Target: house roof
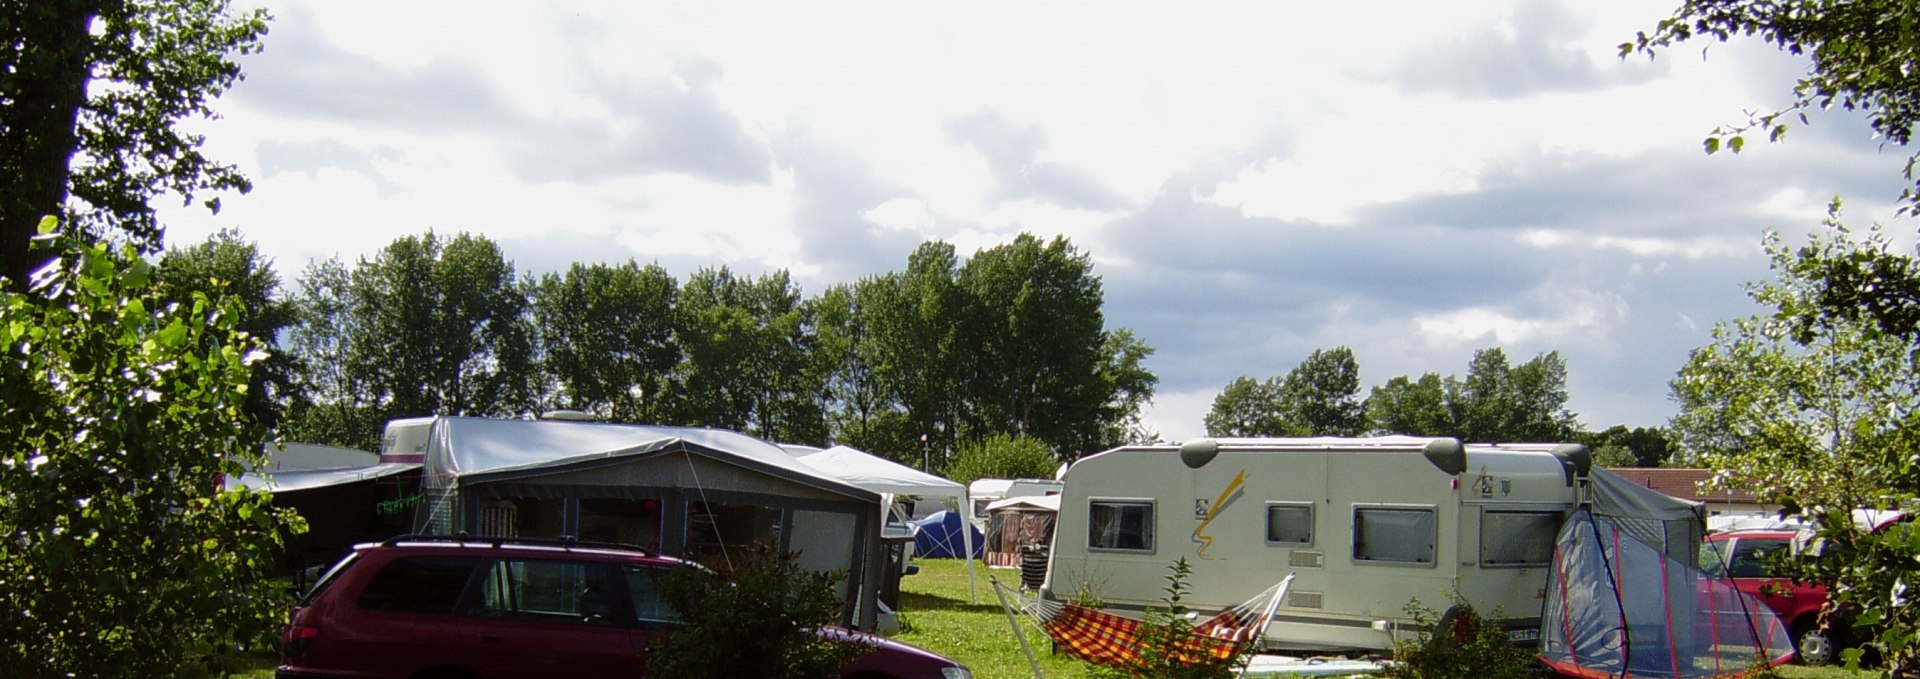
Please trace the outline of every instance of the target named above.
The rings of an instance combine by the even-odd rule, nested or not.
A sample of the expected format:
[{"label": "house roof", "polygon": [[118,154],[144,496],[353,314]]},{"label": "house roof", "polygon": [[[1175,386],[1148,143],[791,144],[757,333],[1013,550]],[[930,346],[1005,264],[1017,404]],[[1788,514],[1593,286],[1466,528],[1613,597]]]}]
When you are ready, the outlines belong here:
[{"label": "house roof", "polygon": [[1609,468],[1608,471],[1629,481],[1673,497],[1709,503],[1758,503],[1758,499],[1751,491],[1744,489],[1705,491],[1701,484],[1711,478],[1712,470],[1688,468]]}]

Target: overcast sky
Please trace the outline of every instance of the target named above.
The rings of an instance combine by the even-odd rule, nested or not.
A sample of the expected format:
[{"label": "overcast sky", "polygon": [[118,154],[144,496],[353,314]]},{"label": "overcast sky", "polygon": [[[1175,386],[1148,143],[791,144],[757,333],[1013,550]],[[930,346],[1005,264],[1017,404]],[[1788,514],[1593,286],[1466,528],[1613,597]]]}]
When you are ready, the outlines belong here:
[{"label": "overcast sky", "polygon": [[1685,45],[1654,60],[1617,57],[1617,45],[1670,13],[1677,0],[1376,2],[1014,3],[437,2],[276,1],[265,52],[241,61],[248,77],[217,104],[225,118],[202,126],[213,157],[238,164],[256,184],[217,214],[167,209],[173,246],[231,227],[260,244],[290,286],[312,257],[356,261],[404,234],[474,232],[498,240],[522,272],[552,272],[572,262],[658,262],[679,278],[702,266],[791,271],[805,292],[904,267],[910,250],[930,238],[952,242],[965,255],[1025,233],[1065,236],[1092,259],[1104,285],[1108,326],[1131,328],[1157,351],[1148,363],[1161,380],[1148,423],[1172,441],[1199,435],[1211,400],[1233,377],[1283,375],[1316,349],[1352,347],[1367,389],[1398,375],[1464,374],[1473,351],[1499,345],[1515,363],[1557,349],[1569,365],[1570,406],[1587,428],[1663,425],[1674,411],[1666,384],[1716,322],[1756,312],[1741,285],[1768,276],[1760,238],[1770,228],[1803,242],[1835,195],[1846,197],[1850,225],[1881,223],[1906,238],[1914,223],[1892,217],[1905,150],[1880,147],[1858,116],[1825,114],[1778,146],[1754,142],[1739,156],[1701,152],[1706,132],[1784,103],[1804,63],[1757,44]]}]

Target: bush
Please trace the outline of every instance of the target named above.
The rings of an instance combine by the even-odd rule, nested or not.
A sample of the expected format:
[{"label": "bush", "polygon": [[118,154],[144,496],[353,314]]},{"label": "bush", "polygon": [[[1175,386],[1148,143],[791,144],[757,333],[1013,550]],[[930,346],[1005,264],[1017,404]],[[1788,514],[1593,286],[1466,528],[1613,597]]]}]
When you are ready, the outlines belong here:
[{"label": "bush", "polygon": [[1051,478],[1058,465],[1045,443],[1025,435],[1011,436],[1002,434],[993,436],[979,443],[960,446],[945,473],[948,478],[962,484],[969,484],[976,479],[987,478],[1017,479],[1022,478]]},{"label": "bush", "polygon": [[1537,679],[1547,675],[1532,652],[1513,643],[1502,627],[1490,623],[1462,598],[1456,596],[1452,608],[1442,616],[1414,601],[1406,609],[1423,632],[1414,639],[1400,642],[1395,649],[1395,660],[1382,675],[1391,679],[1457,679],[1461,677],[1474,677],[1484,679]]},{"label": "bush", "polygon": [[662,577],[658,585],[661,595],[686,625],[655,651],[648,665],[649,677],[758,677],[770,679],[827,679],[871,649],[865,644],[821,635],[817,630],[835,620],[843,603],[835,588],[839,574],[805,572],[797,564],[795,554],[778,552],[769,546],[743,547],[730,568],[715,570],[692,567],[678,569]]},{"label": "bush", "polygon": [[242,313],[235,300],[212,301],[199,292],[176,302],[155,291],[152,267],[130,249],[54,235],[53,219],[46,220],[36,244],[57,260],[36,277],[28,293],[0,292],[0,441],[0,563],[0,665],[8,677],[172,676],[190,651],[260,645],[271,638],[290,601],[268,578],[282,534],[305,529],[299,518],[272,507],[265,494],[221,490],[221,475],[237,475],[260,460],[266,434],[245,409],[252,365],[267,356],[259,342],[233,326]]}]

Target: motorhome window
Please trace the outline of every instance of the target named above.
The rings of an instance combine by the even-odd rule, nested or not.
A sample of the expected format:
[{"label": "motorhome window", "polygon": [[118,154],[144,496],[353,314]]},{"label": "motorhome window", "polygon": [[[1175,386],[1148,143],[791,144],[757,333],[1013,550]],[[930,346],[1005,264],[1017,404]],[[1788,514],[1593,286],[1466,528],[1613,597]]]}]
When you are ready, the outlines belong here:
[{"label": "motorhome window", "polygon": [[1313,509],[1311,504],[1297,504],[1269,503],[1267,507],[1267,516],[1266,539],[1269,544],[1305,547],[1313,545]]},{"label": "motorhome window", "polygon": [[1116,501],[1090,500],[1088,543],[1089,549],[1136,551],[1150,552],[1154,550],[1154,507],[1152,501]]},{"label": "motorhome window", "polygon": [[1353,536],[1353,558],[1357,561],[1433,565],[1436,559],[1437,523],[1434,510],[1416,508],[1356,507]]},{"label": "motorhome window", "polygon": [[1490,511],[1482,514],[1480,535],[1481,539],[1480,549],[1481,565],[1485,567],[1525,567],[1546,565],[1552,560],[1556,536],[1563,516],[1558,512],[1500,512]]}]

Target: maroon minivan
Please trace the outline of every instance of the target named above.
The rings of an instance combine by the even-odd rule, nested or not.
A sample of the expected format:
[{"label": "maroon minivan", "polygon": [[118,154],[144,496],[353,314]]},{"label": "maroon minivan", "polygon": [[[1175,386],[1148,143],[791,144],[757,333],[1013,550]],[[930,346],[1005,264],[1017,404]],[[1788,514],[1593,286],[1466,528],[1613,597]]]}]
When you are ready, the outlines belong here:
[{"label": "maroon minivan", "polygon": [[[406,536],[359,546],[322,576],[291,612],[276,678],[507,679],[566,677],[642,678],[651,648],[679,625],[652,587],[657,575],[665,569],[689,567],[684,561],[619,546],[577,544],[563,541],[487,540]],[[972,679],[969,670],[955,661],[913,646],[830,627],[825,633],[870,645],[874,648],[840,673],[846,679]]]}]

